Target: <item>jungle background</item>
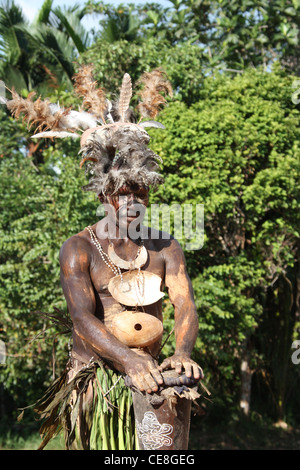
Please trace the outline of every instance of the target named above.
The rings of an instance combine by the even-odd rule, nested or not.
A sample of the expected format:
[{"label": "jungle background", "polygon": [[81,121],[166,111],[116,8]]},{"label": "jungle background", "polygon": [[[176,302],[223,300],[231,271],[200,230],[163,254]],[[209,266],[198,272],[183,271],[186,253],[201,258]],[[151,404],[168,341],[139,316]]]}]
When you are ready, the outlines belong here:
[{"label": "jungle background", "polygon": [[[34,21],[28,21],[17,2],[7,0],[0,3],[0,78],[9,90],[14,88],[25,98],[33,91],[52,102],[78,109],[81,100],[73,94],[72,77],[81,63],[94,64],[95,78],[112,98],[127,71],[135,84],[143,72],[159,67],[168,74],[175,94],[159,117],[167,130],[151,129],[151,148],[162,157],[165,186],[151,195],[151,202],[158,204],[204,204],[204,244],[200,250],[187,250],[181,239],[194,289],[199,318],[199,336],[192,356],[205,371],[204,383],[212,395],[204,394],[192,415],[190,449],[298,449],[300,442],[300,341],[299,304],[300,286],[299,253],[300,59],[299,40],[300,0],[174,0],[167,2],[113,4],[92,0],[80,5],[55,7],[52,0],[43,2]],[[60,247],[66,239],[97,220],[98,201],[80,188],[87,182],[85,172],[79,168],[78,145],[72,141],[32,140],[32,132],[21,119],[16,120],[0,105],[0,209],[0,339],[7,353],[0,366],[0,449],[35,449],[39,443],[39,424],[29,408],[21,421],[17,420],[19,409],[35,402],[64,367],[68,356],[69,337],[60,326],[48,320],[43,313],[68,315],[60,284],[58,255]],[[173,310],[167,298],[164,304],[165,336],[173,327]],[[161,354],[163,358],[175,349],[172,335]],[[83,23],[88,14],[96,20],[97,27],[86,28]],[[47,448],[62,448],[59,436]]]}]

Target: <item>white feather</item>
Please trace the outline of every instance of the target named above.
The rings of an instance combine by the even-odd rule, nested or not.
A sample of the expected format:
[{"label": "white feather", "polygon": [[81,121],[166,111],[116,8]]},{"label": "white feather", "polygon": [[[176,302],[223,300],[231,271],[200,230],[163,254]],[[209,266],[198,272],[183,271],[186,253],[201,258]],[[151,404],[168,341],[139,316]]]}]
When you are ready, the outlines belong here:
[{"label": "white feather", "polygon": [[[59,126],[63,129],[78,129],[87,130],[85,129],[93,128],[97,126],[97,120],[94,116],[87,112],[83,111],[82,112],[71,110],[65,115],[61,118],[59,122]],[[60,107],[60,105],[51,103],[49,106],[51,111],[52,115],[54,115],[58,112],[62,112],[66,109],[64,107]]]},{"label": "white feather", "polygon": [[144,128],[149,127],[153,127],[158,128],[165,129],[165,127],[162,123],[155,121],[143,121],[145,122],[141,122],[139,125]]},{"label": "white feather", "polygon": [[80,112],[71,110],[70,112],[62,117],[59,123],[59,127],[67,129],[77,129],[88,130],[86,129],[97,127],[97,119],[87,112]]},{"label": "white feather", "polygon": [[61,108],[59,104],[50,103],[49,106],[50,110],[53,116],[56,112],[60,111],[64,111],[64,109],[62,106]]},{"label": "white feather", "polygon": [[108,99],[106,100],[107,104],[107,113],[106,118],[109,122],[110,123],[114,123],[114,121],[112,117],[110,112],[112,108],[112,104]]},{"label": "white feather", "polygon": [[59,138],[63,138],[70,137],[75,139],[80,137],[80,135],[76,133],[71,132],[59,131],[46,131],[44,132],[38,133],[31,136],[31,138],[50,138],[54,137]]}]

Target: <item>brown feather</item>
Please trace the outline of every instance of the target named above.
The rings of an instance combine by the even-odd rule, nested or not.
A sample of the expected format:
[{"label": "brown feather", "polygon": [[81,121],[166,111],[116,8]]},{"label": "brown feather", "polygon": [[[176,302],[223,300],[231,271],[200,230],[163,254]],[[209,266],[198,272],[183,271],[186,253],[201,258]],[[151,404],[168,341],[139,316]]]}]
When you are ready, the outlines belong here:
[{"label": "brown feather", "polygon": [[70,110],[60,110],[53,114],[50,107],[50,101],[46,100],[42,101],[40,97],[35,101],[32,100],[36,92],[31,92],[26,99],[21,97],[12,89],[12,100],[7,101],[7,107],[12,113],[13,117],[19,118],[21,114],[24,114],[24,118],[28,123],[29,130],[33,125],[36,126],[36,132],[41,129],[45,130],[49,129],[54,130],[59,128],[59,121],[64,115],[68,114]]},{"label": "brown feather", "polygon": [[90,157],[86,157],[82,159],[80,163],[80,168],[82,168],[83,164],[87,161],[97,162],[98,160],[96,158]]},{"label": "brown feather", "polygon": [[166,103],[165,95],[173,96],[173,94],[171,85],[167,78],[165,73],[159,69],[156,69],[149,73],[145,72],[140,79],[138,83],[143,84],[143,89],[139,93],[141,100],[138,106],[138,109],[141,115],[141,118],[149,118],[154,119],[161,110]]},{"label": "brown feather", "polygon": [[120,92],[119,103],[119,111],[121,123],[122,122],[126,121],[125,120],[126,113],[129,108],[130,101],[132,96],[132,87],[131,78],[129,74],[125,73],[125,74],[123,78]]},{"label": "brown feather", "polygon": [[96,117],[100,118],[105,124],[105,120],[104,116],[107,105],[105,94],[104,90],[98,86],[97,82],[93,78],[93,65],[83,65],[79,70],[77,74],[75,74],[73,78],[75,82],[74,88],[76,93],[80,96],[84,98],[82,103],[83,107],[91,111]]}]

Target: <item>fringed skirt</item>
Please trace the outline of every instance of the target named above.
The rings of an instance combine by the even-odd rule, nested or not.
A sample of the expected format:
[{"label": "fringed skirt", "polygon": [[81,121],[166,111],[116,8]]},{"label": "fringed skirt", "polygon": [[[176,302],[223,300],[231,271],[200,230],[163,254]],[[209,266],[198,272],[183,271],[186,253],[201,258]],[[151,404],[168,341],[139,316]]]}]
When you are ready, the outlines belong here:
[{"label": "fringed skirt", "polygon": [[129,388],[125,386],[123,376],[110,369],[105,368],[101,362],[96,362],[86,365],[76,359],[72,359],[61,376],[53,382],[44,395],[35,405],[34,409],[44,421],[40,429],[42,440],[39,449],[43,449],[52,438],[62,431],[64,435],[66,449],[89,450],[131,450],[136,449],[133,408],[131,392]]}]

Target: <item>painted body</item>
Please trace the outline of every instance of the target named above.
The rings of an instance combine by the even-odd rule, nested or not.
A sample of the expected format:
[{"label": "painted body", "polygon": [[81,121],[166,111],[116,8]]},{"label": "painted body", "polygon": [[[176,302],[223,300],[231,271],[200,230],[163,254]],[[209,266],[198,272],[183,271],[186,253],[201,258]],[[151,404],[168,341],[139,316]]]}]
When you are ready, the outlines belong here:
[{"label": "painted body", "polygon": [[[190,358],[198,333],[198,322],[191,282],[187,273],[183,252],[178,242],[174,239],[163,239],[161,233],[158,239],[144,238],[143,243],[148,252],[148,261],[142,269],[158,275],[162,280],[162,287],[166,288],[174,308],[176,348],[174,355],[166,359],[160,366],[155,359],[161,345],[158,341],[147,348],[148,355],[141,355],[118,340],[110,331],[111,320],[123,309],[110,295],[107,288],[111,278],[115,275],[102,259],[97,249],[91,242],[90,235],[86,229],[64,242],[60,252],[61,281],[74,327],[73,338],[73,348],[75,353],[87,362],[98,355],[122,373],[127,374],[138,389],[150,393],[157,390],[159,385],[163,383],[161,372],[168,368],[173,368],[178,372],[184,372],[188,377],[203,378],[202,369]],[[121,227],[122,223],[128,226],[134,219],[134,205],[138,203],[146,206],[148,202],[148,193],[139,189],[132,189],[121,192],[121,204],[115,196],[106,200],[114,207],[116,214],[120,214],[126,201],[126,213],[123,219],[116,218],[117,232]],[[118,256],[129,261],[134,260],[139,247],[139,242],[128,237],[122,237],[111,240]],[[103,219],[92,227],[105,253],[108,253],[109,243],[106,228],[107,219]],[[162,300],[143,307],[144,311],[162,320]]]}]

